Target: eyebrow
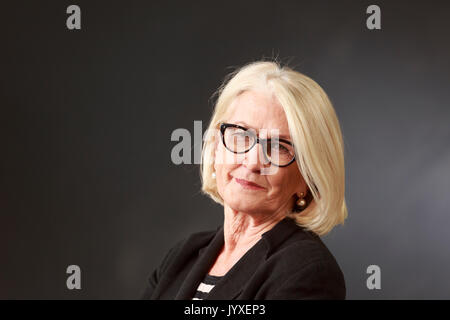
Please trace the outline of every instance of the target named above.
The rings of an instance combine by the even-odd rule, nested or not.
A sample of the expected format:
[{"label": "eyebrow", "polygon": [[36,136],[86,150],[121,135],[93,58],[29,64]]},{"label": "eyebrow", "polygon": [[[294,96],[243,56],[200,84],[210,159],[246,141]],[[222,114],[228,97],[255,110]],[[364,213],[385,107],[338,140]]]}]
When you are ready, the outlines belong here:
[{"label": "eyebrow", "polygon": [[[260,131],[255,128],[249,125],[243,121],[238,121],[234,123],[236,124],[240,124],[246,127],[247,128],[251,128],[257,131],[257,132]],[[279,135],[278,138],[290,141],[290,138],[288,136],[284,135]]]}]

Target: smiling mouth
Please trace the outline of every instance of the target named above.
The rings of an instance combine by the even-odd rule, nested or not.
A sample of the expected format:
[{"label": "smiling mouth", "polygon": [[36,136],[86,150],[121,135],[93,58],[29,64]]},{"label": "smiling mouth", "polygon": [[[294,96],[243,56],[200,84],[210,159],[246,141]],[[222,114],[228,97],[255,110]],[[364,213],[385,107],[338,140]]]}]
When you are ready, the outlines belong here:
[{"label": "smiling mouth", "polygon": [[249,181],[242,179],[234,178],[237,183],[238,183],[245,188],[255,190],[259,190],[264,189],[263,187],[259,185]]}]

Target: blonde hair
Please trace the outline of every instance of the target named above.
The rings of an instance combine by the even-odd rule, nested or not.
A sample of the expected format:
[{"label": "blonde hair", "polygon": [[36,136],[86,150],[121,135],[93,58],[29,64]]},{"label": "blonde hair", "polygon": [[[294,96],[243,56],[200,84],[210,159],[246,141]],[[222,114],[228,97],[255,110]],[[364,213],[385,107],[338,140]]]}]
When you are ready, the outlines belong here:
[{"label": "blonde hair", "polygon": [[347,216],[347,208],[345,198],[345,174],[343,142],[340,126],[334,109],[326,93],[314,80],[286,66],[281,66],[277,61],[256,61],[246,65],[228,75],[223,83],[216,92],[218,96],[210,122],[204,138],[200,171],[202,182],[202,192],[208,195],[215,201],[223,205],[223,200],[218,192],[216,182],[212,177],[214,169],[215,134],[220,122],[223,121],[229,107],[234,99],[244,91],[257,90],[264,90],[272,92],[285,112],[291,137],[295,148],[296,162],[312,196],[312,200],[306,208],[299,213],[293,211],[286,214],[290,217],[294,218],[297,224],[319,235],[324,235],[332,230],[334,226],[344,223]]}]

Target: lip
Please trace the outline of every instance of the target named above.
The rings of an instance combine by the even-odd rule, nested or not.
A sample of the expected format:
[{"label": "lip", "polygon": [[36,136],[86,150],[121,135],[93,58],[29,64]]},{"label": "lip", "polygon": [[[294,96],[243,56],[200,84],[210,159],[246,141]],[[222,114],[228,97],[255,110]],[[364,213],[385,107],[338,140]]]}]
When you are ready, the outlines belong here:
[{"label": "lip", "polygon": [[264,189],[263,187],[255,183],[248,181],[244,179],[241,179],[234,177],[235,181],[245,188],[255,190],[259,190]]}]

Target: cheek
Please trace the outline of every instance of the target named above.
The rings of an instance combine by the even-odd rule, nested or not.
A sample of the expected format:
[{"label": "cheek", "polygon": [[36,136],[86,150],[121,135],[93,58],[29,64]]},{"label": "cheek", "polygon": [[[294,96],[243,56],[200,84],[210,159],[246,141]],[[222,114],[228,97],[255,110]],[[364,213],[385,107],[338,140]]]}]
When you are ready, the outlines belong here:
[{"label": "cheek", "polygon": [[297,190],[301,181],[301,176],[297,170],[283,170],[274,175],[268,175],[268,181],[271,187],[271,191],[269,195],[270,197],[279,198],[283,198],[283,199],[291,197]]},{"label": "cheek", "polygon": [[221,178],[223,178],[229,174],[234,169],[239,166],[238,155],[232,153],[225,149],[225,148],[221,143],[217,148],[217,150],[215,154],[215,163],[214,168],[215,166],[216,175],[220,175],[224,176]]},{"label": "cheek", "polygon": [[216,149],[215,156],[215,163],[218,164],[227,166],[231,167],[235,166],[234,167],[238,164],[242,163],[242,161],[244,157],[244,155],[240,154],[236,154],[231,152],[224,147],[222,143],[219,143],[219,144]]},{"label": "cheek", "polygon": [[233,169],[228,165],[216,165],[216,178],[217,190],[221,197],[224,199],[228,198],[228,195],[232,195],[233,194],[232,187],[233,182],[231,177],[230,174]]},{"label": "cheek", "polygon": [[220,195],[224,198],[224,193],[230,190],[230,185],[232,182],[231,172],[240,165],[230,164],[226,163],[225,155],[222,149],[217,151],[216,156],[216,161],[214,166],[216,174],[216,182],[218,191]]}]

